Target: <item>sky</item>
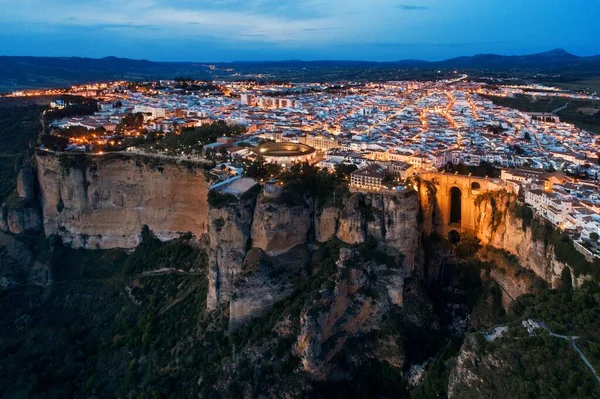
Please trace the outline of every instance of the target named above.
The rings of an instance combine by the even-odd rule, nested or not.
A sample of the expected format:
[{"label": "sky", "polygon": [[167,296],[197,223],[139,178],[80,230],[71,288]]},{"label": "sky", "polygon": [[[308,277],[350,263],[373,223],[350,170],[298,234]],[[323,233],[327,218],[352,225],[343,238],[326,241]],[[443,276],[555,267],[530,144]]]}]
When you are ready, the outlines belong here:
[{"label": "sky", "polygon": [[490,53],[512,55],[532,53],[561,48],[578,55],[600,54],[600,0],[292,0],[0,0],[0,55],[65,56],[99,57],[113,56],[160,61],[193,61],[322,60],[363,60],[386,61],[405,59],[441,60],[457,56]]}]

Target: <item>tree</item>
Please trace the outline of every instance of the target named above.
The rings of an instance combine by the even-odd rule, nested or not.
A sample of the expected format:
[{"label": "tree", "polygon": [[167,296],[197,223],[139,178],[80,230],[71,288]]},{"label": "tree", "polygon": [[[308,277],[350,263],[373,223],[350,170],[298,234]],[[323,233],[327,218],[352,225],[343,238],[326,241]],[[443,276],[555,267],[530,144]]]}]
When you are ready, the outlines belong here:
[{"label": "tree", "polygon": [[335,165],[335,173],[337,178],[343,180],[347,180],[352,172],[353,172],[359,168],[355,165],[353,164],[347,164],[342,163]]},{"label": "tree", "polygon": [[45,135],[40,136],[40,144],[45,146],[47,148],[52,150],[61,151],[69,144],[69,140],[66,137],[48,134],[43,134]]},{"label": "tree", "polygon": [[480,239],[473,234],[469,233],[463,233],[460,238],[460,241],[456,247],[456,255],[461,258],[466,258],[471,256],[475,254],[479,250],[480,246]]},{"label": "tree", "polygon": [[142,113],[136,113],[134,114],[126,114],[123,118],[121,124],[124,128],[138,128],[142,127],[144,119]]},{"label": "tree", "polygon": [[595,242],[597,242],[599,240],[600,236],[598,233],[594,232],[590,233],[590,239],[594,241]]}]

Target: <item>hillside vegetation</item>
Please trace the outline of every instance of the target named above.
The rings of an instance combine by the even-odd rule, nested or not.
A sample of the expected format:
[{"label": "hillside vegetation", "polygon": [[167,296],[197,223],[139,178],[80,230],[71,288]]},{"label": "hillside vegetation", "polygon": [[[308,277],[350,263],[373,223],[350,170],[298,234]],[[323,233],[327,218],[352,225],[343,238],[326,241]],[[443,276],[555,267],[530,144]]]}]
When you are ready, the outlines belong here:
[{"label": "hillside vegetation", "polygon": [[0,202],[7,198],[16,188],[16,182],[17,170],[24,153],[29,149],[31,143],[35,143],[35,140],[41,129],[40,116],[45,107],[40,105],[30,105],[32,106],[0,107]]}]

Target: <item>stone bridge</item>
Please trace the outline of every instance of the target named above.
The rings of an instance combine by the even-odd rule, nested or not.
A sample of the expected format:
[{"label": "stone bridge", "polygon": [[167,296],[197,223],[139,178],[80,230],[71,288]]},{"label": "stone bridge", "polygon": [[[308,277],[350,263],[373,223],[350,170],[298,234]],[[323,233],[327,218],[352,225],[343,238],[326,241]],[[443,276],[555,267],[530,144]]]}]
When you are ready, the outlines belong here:
[{"label": "stone bridge", "polygon": [[[436,232],[446,238],[453,238],[452,236],[467,231],[475,231],[476,213],[475,200],[479,195],[488,191],[494,191],[507,188],[502,180],[436,172],[424,172],[419,174],[420,178],[435,185],[435,201],[429,200],[433,202],[433,208],[431,219],[430,231],[426,228],[426,233]],[[421,196],[425,195],[422,187]]]}]

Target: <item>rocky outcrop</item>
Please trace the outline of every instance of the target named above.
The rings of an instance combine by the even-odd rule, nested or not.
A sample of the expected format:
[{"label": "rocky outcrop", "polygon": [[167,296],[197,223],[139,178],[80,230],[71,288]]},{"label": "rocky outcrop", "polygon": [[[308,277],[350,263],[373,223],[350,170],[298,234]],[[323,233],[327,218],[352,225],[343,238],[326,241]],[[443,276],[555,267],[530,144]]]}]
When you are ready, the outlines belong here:
[{"label": "rocky outcrop", "polygon": [[[524,228],[522,221],[514,216],[511,207],[516,201],[516,195],[503,190],[489,191],[479,195],[474,202],[475,230],[471,232],[479,238],[482,245],[486,245],[507,251],[517,257],[518,262],[522,267],[533,271],[537,275],[555,287],[559,284],[561,274],[566,265],[556,259],[552,246],[535,238],[530,227]],[[423,233],[428,234],[435,232],[441,220],[439,207],[436,200],[436,185],[427,181],[421,181],[419,189],[420,204],[423,220]]]},{"label": "rocky outcrop", "polygon": [[42,222],[39,208],[35,202],[22,199],[14,199],[2,205],[2,219],[1,226],[3,231],[15,234],[21,234],[41,231],[42,227]]},{"label": "rocky outcrop", "polygon": [[5,232],[9,232],[15,234],[34,233],[42,230],[41,212],[38,204],[35,199],[35,184],[33,171],[31,166],[27,164],[19,170],[17,181],[17,190],[2,204],[0,224],[0,229]]},{"label": "rocky outcrop", "polygon": [[452,369],[448,381],[448,398],[459,398],[461,389],[466,386],[471,390],[474,390],[472,397],[483,397],[482,393],[479,389],[475,387],[480,380],[480,377],[473,372],[467,365],[476,362],[486,361],[486,363],[493,363],[491,356],[485,359],[476,352],[478,351],[474,348],[475,344],[474,335],[468,336],[461,349],[459,355],[457,358],[455,367]]},{"label": "rocky outcrop", "polygon": [[109,154],[104,156],[60,155],[39,151],[36,155],[37,171],[43,215],[43,224],[46,235],[56,234],[74,247],[95,248],[132,248],[139,245],[142,226],[147,225],[160,240],[173,239],[189,231],[198,238],[206,232],[207,203],[206,199],[208,187],[204,171],[162,161],[154,158],[128,156],[117,154]]},{"label": "rocky outcrop", "polygon": [[229,302],[234,291],[234,283],[237,277],[241,272],[246,253],[252,246],[250,235],[254,213],[255,197],[220,206],[209,206],[208,211],[209,263],[209,287],[206,307],[210,310],[216,309],[221,304]]},{"label": "rocky outcrop", "polygon": [[17,181],[17,192],[19,197],[28,200],[33,200],[35,197],[35,188],[34,173],[32,167],[29,165],[24,165],[20,170],[18,174]]},{"label": "rocky outcrop", "polygon": [[[353,337],[381,328],[381,321],[384,315],[394,312],[401,304],[395,292],[390,292],[389,287],[399,285],[398,290],[402,292],[404,277],[401,270],[391,270],[386,266],[371,262],[358,261],[356,254],[352,249],[342,248],[337,265],[337,273],[334,278],[335,284],[333,289],[320,290],[321,294],[314,304],[304,309],[300,317],[300,332],[297,339],[296,351],[300,356],[303,370],[316,380],[325,380],[333,372],[331,360],[343,350],[348,350],[347,341]],[[395,338],[382,332],[373,343],[374,347],[381,349],[385,352],[385,356],[373,348],[356,348],[358,353],[353,354],[351,349],[349,356],[373,356],[388,363],[391,367],[400,368],[404,365],[404,355]]]},{"label": "rocky outcrop", "polygon": [[229,330],[233,331],[253,318],[260,316],[268,311],[274,303],[287,297],[295,290],[297,281],[303,274],[310,262],[310,252],[306,246],[300,245],[289,251],[284,255],[273,257],[269,256],[262,249],[253,248],[246,254],[241,271],[237,276],[234,284],[235,290],[230,302]]},{"label": "rocky outcrop", "polygon": [[[41,219],[46,236],[57,235],[68,245],[90,249],[133,248],[139,244],[143,225],[147,226],[158,239],[169,240],[189,232],[198,239],[206,234],[208,246],[209,271],[208,310],[229,305],[233,328],[264,311],[275,301],[287,295],[287,289],[268,278],[273,259],[288,256],[293,249],[336,237],[347,244],[364,243],[370,235],[378,241],[379,248],[398,259],[404,259],[402,269],[385,290],[394,304],[402,304],[402,281],[412,267],[419,249],[418,196],[414,191],[379,193],[354,193],[344,198],[342,208],[326,207],[316,214],[316,205],[310,197],[290,206],[279,195],[245,194],[234,200],[227,196],[211,202],[205,175],[202,170],[155,158],[114,153],[101,156],[78,154],[59,154],[38,150],[36,157],[39,197],[43,212]],[[7,229],[22,231],[35,228],[35,214],[23,212],[4,218]],[[262,252],[259,258],[267,262],[251,273],[245,271],[247,253],[252,248]],[[28,186],[32,180],[24,170],[20,177],[20,193],[30,197]]]},{"label": "rocky outcrop", "polygon": [[483,196],[476,204],[476,229],[475,233],[484,245],[488,245],[505,250],[516,256],[520,265],[525,268],[533,271],[537,275],[555,287],[560,284],[561,274],[566,265],[555,258],[553,247],[535,238],[530,227],[523,228],[522,220],[515,217],[510,208],[516,199],[514,194],[510,194],[505,191],[499,191],[489,195]]},{"label": "rocky outcrop", "polygon": [[36,260],[34,254],[26,244],[20,241],[14,236],[0,232],[0,288],[7,288],[18,284],[29,283],[41,285],[46,285],[52,283],[52,276],[50,268]]},{"label": "rocky outcrop", "polygon": [[307,243],[308,239],[308,233],[311,226],[311,217],[312,201],[308,200],[304,205],[298,206],[283,205],[276,202],[271,198],[260,194],[258,198],[254,214],[251,232],[253,247],[262,249],[270,255],[275,256],[284,253],[295,246]]},{"label": "rocky outcrop", "polygon": [[402,192],[381,194],[375,193],[354,193],[345,199],[342,210],[335,207],[325,207],[317,218],[315,225],[317,240],[322,242],[334,236],[348,244],[355,244],[364,242],[368,236],[372,236],[393,252],[400,254],[404,257],[404,264],[412,269],[420,246],[420,228],[418,223],[419,205],[417,193],[411,190]]},{"label": "rocky outcrop", "polygon": [[349,244],[354,244],[364,242],[366,235],[366,218],[365,199],[364,201],[365,194],[359,193],[355,193],[344,200],[344,206],[340,214],[336,236],[342,241]]},{"label": "rocky outcrop", "polygon": [[480,260],[494,265],[489,272],[489,277],[495,281],[500,288],[502,297],[502,302],[506,310],[509,310],[510,306],[519,296],[536,292],[541,287],[544,285],[543,280],[530,269],[523,269],[519,263],[518,258],[514,255],[505,250],[499,250],[493,247],[484,247],[479,251],[478,256]]},{"label": "rocky outcrop", "polygon": [[337,207],[325,207],[322,211],[320,215],[315,218],[315,231],[316,237],[315,237],[318,242],[325,242],[336,236],[339,226],[340,214],[341,210]]}]

